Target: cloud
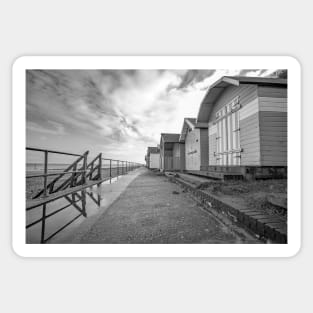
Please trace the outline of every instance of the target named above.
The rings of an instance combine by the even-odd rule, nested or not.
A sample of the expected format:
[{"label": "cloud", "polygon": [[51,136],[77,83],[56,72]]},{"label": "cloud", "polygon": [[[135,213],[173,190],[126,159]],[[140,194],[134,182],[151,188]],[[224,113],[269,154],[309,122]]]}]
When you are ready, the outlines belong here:
[{"label": "cloud", "polygon": [[188,70],[184,76],[183,75],[182,80],[179,86],[178,85],[178,89],[181,89],[186,88],[195,84],[199,82],[201,82],[205,79],[213,75],[216,71],[214,70]]},{"label": "cloud", "polygon": [[34,122],[28,122],[27,125],[27,130],[41,133],[50,134],[60,136],[65,134],[64,128],[63,125],[52,121],[47,121],[44,127]]},{"label": "cloud", "polygon": [[130,160],[143,161],[146,147],[155,145],[160,141],[160,132],[179,132],[184,117],[195,117],[205,93],[211,84],[224,75],[240,75],[263,76],[272,74],[273,70],[156,70],[105,70],[27,70],[27,143],[36,146],[45,144],[47,148],[76,152],[88,150],[95,154],[102,150],[107,157],[122,158]]},{"label": "cloud", "polygon": [[200,83],[211,76],[217,71],[215,70],[197,70],[193,70],[179,71],[175,71],[180,78],[179,83],[175,84],[172,84],[168,85],[167,90],[169,92],[174,89],[187,91],[198,83]]}]

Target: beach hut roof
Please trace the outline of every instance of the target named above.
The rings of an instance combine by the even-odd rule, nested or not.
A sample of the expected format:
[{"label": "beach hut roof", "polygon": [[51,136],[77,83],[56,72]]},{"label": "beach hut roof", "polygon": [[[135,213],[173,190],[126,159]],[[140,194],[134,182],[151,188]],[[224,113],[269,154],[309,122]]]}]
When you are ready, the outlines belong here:
[{"label": "beach hut roof", "polygon": [[197,119],[197,124],[202,125],[201,123],[207,123],[209,119],[212,109],[215,103],[218,98],[228,86],[232,85],[237,86],[244,84],[252,84],[270,86],[283,86],[287,87],[287,79],[276,78],[256,77],[228,76],[224,76],[218,80],[210,86],[200,105],[200,110],[199,108]]},{"label": "beach hut roof", "polygon": [[161,137],[163,138],[163,142],[170,143],[174,143],[179,142],[179,140],[180,134],[168,133],[161,133]]}]

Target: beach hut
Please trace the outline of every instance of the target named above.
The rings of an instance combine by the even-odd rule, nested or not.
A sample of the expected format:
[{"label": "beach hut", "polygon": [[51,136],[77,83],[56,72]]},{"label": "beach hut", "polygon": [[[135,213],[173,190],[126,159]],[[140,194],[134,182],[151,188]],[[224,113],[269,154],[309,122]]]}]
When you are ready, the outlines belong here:
[{"label": "beach hut", "polygon": [[160,171],[180,171],[184,170],[185,158],[185,145],[179,141],[180,134],[167,133],[162,133],[160,141]]},{"label": "beach hut", "polygon": [[251,77],[223,77],[210,86],[210,87],[201,103],[197,118],[197,125],[208,124],[208,165],[206,169],[202,168],[202,174],[209,176],[223,178],[237,176],[243,176],[247,178],[282,177],[287,176],[287,79]]},{"label": "beach hut", "polygon": [[159,147],[149,147],[147,148],[146,163],[148,168],[153,169],[159,169],[160,167],[160,151]]},{"label": "beach hut", "polygon": [[198,126],[197,123],[196,118],[185,118],[179,140],[180,142],[185,144],[185,171],[192,173],[192,172],[197,173],[201,170],[206,170],[208,163],[208,124],[206,123]]}]

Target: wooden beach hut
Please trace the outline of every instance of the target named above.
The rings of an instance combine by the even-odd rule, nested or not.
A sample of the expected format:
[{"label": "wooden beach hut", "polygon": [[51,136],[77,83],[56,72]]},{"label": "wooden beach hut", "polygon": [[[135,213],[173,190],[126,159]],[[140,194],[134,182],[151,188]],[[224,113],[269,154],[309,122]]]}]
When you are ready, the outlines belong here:
[{"label": "wooden beach hut", "polygon": [[278,177],[283,177],[287,175],[287,79],[251,77],[222,77],[209,88],[200,106],[197,118],[197,125],[207,124],[208,128],[208,166],[201,169],[201,174],[214,177],[223,178],[237,176],[243,176],[247,178]]},{"label": "wooden beach hut", "polygon": [[162,133],[160,141],[160,171],[180,171],[184,170],[185,158],[185,145],[179,141],[180,134],[167,133]]},{"label": "wooden beach hut", "polygon": [[196,173],[202,169],[206,170],[208,163],[208,124],[204,123],[200,125],[197,124],[196,118],[185,118],[179,140],[180,142],[185,144],[185,172],[194,172]]},{"label": "wooden beach hut", "polygon": [[159,169],[160,167],[160,151],[159,147],[149,147],[147,148],[146,161],[147,167],[151,169]]}]

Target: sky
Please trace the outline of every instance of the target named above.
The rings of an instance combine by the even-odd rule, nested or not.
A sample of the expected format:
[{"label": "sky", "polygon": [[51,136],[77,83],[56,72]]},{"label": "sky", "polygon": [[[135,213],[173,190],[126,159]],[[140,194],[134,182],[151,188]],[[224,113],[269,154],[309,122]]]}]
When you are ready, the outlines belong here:
[{"label": "sky", "polygon": [[[223,76],[271,76],[277,69],[220,70],[27,70],[26,81],[26,143],[28,147],[56,150],[81,154],[87,150],[92,157],[103,152],[103,157],[144,163],[144,157],[148,146],[155,146],[160,143],[160,133],[180,133],[185,117],[196,117],[201,102],[210,85]],[[39,162],[38,154],[33,153],[27,157],[27,162]]]}]

